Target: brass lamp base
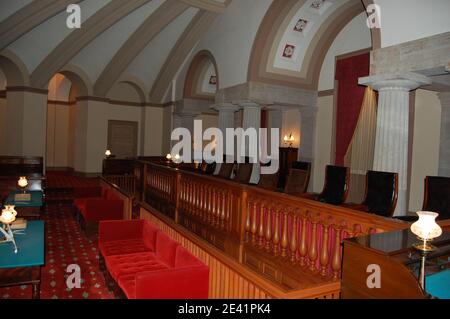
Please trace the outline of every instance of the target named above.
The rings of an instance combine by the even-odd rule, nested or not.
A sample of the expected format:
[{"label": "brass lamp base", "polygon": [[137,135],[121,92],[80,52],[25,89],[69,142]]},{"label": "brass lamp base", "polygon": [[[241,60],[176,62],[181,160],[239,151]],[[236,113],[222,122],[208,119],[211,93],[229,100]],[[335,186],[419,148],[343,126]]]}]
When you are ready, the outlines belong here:
[{"label": "brass lamp base", "polygon": [[421,243],[416,243],[412,245],[415,249],[420,251],[423,252],[429,253],[430,252],[436,251],[437,249],[436,247],[432,245],[427,242],[423,242]]}]

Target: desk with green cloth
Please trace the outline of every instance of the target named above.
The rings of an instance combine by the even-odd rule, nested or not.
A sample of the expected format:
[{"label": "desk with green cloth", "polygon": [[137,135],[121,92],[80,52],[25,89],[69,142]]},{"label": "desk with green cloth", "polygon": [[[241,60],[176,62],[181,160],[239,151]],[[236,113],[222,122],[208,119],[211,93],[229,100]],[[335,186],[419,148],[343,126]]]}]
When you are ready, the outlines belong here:
[{"label": "desk with green cloth", "polygon": [[28,221],[26,229],[14,231],[14,237],[18,248],[18,252],[14,253],[13,243],[7,242],[0,243],[0,287],[16,286],[21,285],[32,285],[33,299],[40,299],[41,268],[45,263],[45,230],[43,221]]},{"label": "desk with green cloth", "polygon": [[447,269],[427,276],[426,281],[426,289],[428,293],[434,297],[441,299],[450,299],[450,269]]},{"label": "desk with green cloth", "polygon": [[[27,218],[33,218],[40,219],[42,209],[44,205],[43,196],[43,191],[28,191],[24,193],[20,191],[11,191],[5,201],[5,205],[15,205],[16,209],[18,213],[18,217]],[[23,200],[16,200],[15,196],[18,194],[30,194],[30,200],[25,201]]]}]

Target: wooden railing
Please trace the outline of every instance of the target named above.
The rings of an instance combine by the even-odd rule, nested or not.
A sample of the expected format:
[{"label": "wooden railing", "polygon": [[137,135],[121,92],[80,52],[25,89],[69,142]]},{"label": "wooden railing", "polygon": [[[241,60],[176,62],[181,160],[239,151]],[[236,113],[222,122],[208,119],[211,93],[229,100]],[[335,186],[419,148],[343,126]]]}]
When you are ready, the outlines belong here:
[{"label": "wooden railing", "polygon": [[110,183],[115,185],[129,194],[134,195],[136,191],[135,179],[134,175],[103,175],[102,177],[107,181]]},{"label": "wooden railing", "polygon": [[145,202],[158,210],[172,220],[211,244],[239,262],[288,290],[309,289],[339,280],[341,268],[341,241],[348,237],[407,228],[409,224],[404,222],[305,199],[281,193],[274,192],[210,176],[145,162],[143,162]]}]

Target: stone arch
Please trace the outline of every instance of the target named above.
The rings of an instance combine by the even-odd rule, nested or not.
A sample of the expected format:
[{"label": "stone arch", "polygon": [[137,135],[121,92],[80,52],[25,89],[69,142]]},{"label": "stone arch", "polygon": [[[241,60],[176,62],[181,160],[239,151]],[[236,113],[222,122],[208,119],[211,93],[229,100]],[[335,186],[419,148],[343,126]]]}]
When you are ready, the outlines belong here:
[{"label": "stone arch", "polygon": [[[142,80],[137,77],[130,75],[125,75],[120,77],[119,81],[116,82],[113,86],[117,84],[125,84],[130,86],[137,94],[139,98],[139,102],[142,103],[146,103],[146,96],[145,92],[147,92],[148,91],[145,84]],[[107,96],[108,96],[110,92],[108,92]]]},{"label": "stone arch", "polygon": [[[272,4],[269,8],[260,26],[254,41],[249,63],[247,80],[250,82],[259,82],[277,85],[287,86],[312,90],[317,90],[321,68],[326,55],[334,40],[341,30],[354,18],[366,10],[364,6],[360,1],[355,1],[351,0],[334,10],[326,20],[322,23],[310,42],[299,67],[300,72],[287,71],[279,72],[273,67],[274,57],[274,47],[281,43],[282,36],[298,9],[308,1],[305,0],[274,0]],[[372,45],[379,46],[379,29],[372,32]],[[373,0],[368,0],[367,5]]]},{"label": "stone arch", "polygon": [[72,87],[71,91],[76,89],[76,94],[73,92],[71,92],[70,97],[79,96],[88,96],[92,95],[93,89],[92,83],[87,74],[80,68],[74,65],[68,65],[58,72],[60,73],[69,79],[72,83]]},{"label": "stone arch", "polygon": [[26,66],[17,55],[13,52],[5,48],[0,54],[0,66],[6,78],[7,86],[13,87],[14,86],[29,86],[29,74]]},{"label": "stone arch", "polygon": [[208,70],[211,66],[213,67],[216,79],[215,88],[215,92],[219,87],[219,77],[217,64],[215,59],[211,52],[207,50],[202,50],[197,53],[192,60],[187,72],[184,87],[184,98],[188,98],[210,100],[215,100],[215,93],[205,92],[201,91],[200,85],[207,75]]}]

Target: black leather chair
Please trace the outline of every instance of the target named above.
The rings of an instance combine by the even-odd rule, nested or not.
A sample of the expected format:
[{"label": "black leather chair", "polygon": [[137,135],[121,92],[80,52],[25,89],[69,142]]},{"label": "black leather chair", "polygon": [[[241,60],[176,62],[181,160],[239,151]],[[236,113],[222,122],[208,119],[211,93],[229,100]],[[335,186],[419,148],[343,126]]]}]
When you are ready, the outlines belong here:
[{"label": "black leather chair", "polygon": [[309,183],[311,171],[311,163],[307,162],[293,162],[292,167],[289,171],[284,190],[286,194],[296,195],[300,195],[306,193]]},{"label": "black leather chair", "polygon": [[236,163],[221,163],[220,169],[218,174],[217,176],[222,178],[229,179],[230,179],[233,172],[235,168]]},{"label": "black leather chair", "polygon": [[347,203],[342,206],[375,214],[386,217],[392,217],[393,214],[396,207],[398,194],[398,174],[394,173],[374,171],[369,170],[366,175],[366,192],[364,201],[360,204]]},{"label": "black leather chair", "polygon": [[216,162],[208,163],[205,162],[203,166],[202,164],[202,170],[204,174],[209,175],[213,175],[215,171],[216,167]]},{"label": "black leather chair", "polygon": [[247,184],[249,183],[252,175],[254,164],[249,162],[251,161],[247,158],[246,157],[245,163],[239,163],[237,166],[236,173],[233,179],[235,181],[240,183]]},{"label": "black leather chair", "polygon": [[327,165],[326,168],[325,178],[325,182],[323,190],[320,194],[314,194],[308,193],[301,195],[301,197],[311,199],[330,204],[336,205],[340,205],[345,202],[348,195],[349,187],[349,168],[339,166]]},{"label": "black leather chair", "polygon": [[[274,174],[260,174],[260,178],[258,184],[256,185],[260,188],[267,189],[267,190],[276,191],[277,189],[279,178],[279,170]],[[271,164],[270,160],[269,163],[263,164],[261,164],[261,167],[268,166],[272,165]]]},{"label": "black leather chair", "polygon": [[425,179],[425,187],[423,209],[425,211],[430,211],[437,212],[439,215],[437,219],[440,220],[450,219],[450,177],[427,176]]}]

